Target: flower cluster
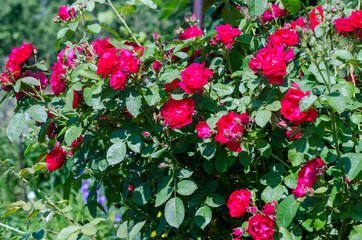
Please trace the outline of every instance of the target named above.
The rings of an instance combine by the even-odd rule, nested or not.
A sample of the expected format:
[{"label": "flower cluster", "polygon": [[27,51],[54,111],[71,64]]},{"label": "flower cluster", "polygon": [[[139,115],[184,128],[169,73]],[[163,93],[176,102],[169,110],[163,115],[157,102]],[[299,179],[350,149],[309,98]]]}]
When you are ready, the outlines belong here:
[{"label": "flower cluster", "polygon": [[[275,213],[276,215],[275,207],[277,203],[274,201],[270,204],[265,204],[263,211],[259,211],[255,206],[249,207],[250,203],[251,194],[248,190],[243,189],[234,191],[230,196],[227,205],[230,211],[230,217],[239,217],[243,216],[247,212],[248,212],[254,215],[248,220],[248,227],[247,231],[254,240],[272,240],[274,231],[275,221]],[[243,234],[247,229],[237,228],[233,231],[234,240],[239,240]]]},{"label": "flower cluster", "polygon": [[198,26],[195,26],[191,27],[185,30],[179,35],[178,39],[181,40],[185,40],[193,38],[198,36],[202,36],[203,34],[202,30],[197,27]]},{"label": "flower cluster", "polygon": [[301,198],[299,197],[304,197],[306,193],[306,191],[313,192],[312,188],[313,186],[316,182],[317,176],[321,174],[325,163],[324,162],[321,158],[317,158],[309,161],[304,165],[298,173],[298,184],[296,188],[292,191],[295,196]]},{"label": "flower cluster", "polygon": [[280,9],[280,8],[278,4],[272,4],[271,9],[272,7],[272,10],[268,9],[262,14],[262,21],[265,23],[272,21],[275,18],[281,17],[282,16],[286,16],[288,13],[289,12],[285,9]]},{"label": "flower cluster", "polygon": [[66,21],[66,22],[70,20],[70,19],[74,19],[76,17],[76,13],[74,8],[72,7],[64,6],[64,5],[59,8],[59,13],[57,14],[61,20]]}]

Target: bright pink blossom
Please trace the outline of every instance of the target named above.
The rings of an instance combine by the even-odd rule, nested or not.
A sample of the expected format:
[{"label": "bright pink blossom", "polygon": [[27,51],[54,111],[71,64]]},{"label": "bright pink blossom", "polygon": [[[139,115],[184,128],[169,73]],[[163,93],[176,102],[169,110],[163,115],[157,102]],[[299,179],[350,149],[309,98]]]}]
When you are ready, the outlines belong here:
[{"label": "bright pink blossom", "polygon": [[212,135],[212,131],[209,126],[205,121],[201,121],[201,123],[200,121],[196,127],[197,132],[198,130],[197,136],[200,138],[208,138]]},{"label": "bright pink blossom", "polygon": [[204,86],[213,75],[213,73],[209,68],[205,68],[205,63],[201,64],[197,63],[192,63],[191,65],[187,67],[184,71],[181,72],[182,81],[180,82],[180,86],[186,93],[191,94],[192,94],[196,92],[202,93],[203,91],[202,87]]},{"label": "bright pink blossom", "polygon": [[232,28],[232,26],[228,24],[226,25],[222,25],[216,26],[216,30],[218,38],[224,45],[226,45],[234,43],[234,38],[242,33],[241,32],[238,28]]},{"label": "bright pink blossom", "polygon": [[248,190],[244,189],[240,189],[233,192],[230,196],[228,200],[227,205],[230,211],[230,216],[233,217],[239,217],[245,214],[250,203],[250,200],[251,194]]},{"label": "bright pink blossom", "polygon": [[269,217],[261,215],[254,215],[249,219],[248,224],[248,232],[254,240],[273,240],[273,235],[275,222]]},{"label": "bright pink blossom", "polygon": [[298,37],[299,37],[298,35],[295,31],[287,29],[281,28],[282,29],[277,29],[274,34],[272,34],[270,38],[273,45],[274,46],[278,45],[283,44],[290,47],[293,46],[298,45],[299,42]]},{"label": "bright pink blossom", "polygon": [[194,26],[189,28],[185,30],[183,30],[185,31],[181,33],[178,38],[180,40],[185,40],[199,36],[203,35],[203,33],[201,29],[198,28],[200,27]]},{"label": "bright pink blossom", "polygon": [[[314,28],[322,22],[324,21],[324,13],[322,9],[323,7],[321,6],[319,6],[315,8],[309,14],[311,25],[311,29],[314,30]],[[319,13],[319,15],[316,14],[316,11],[320,12]]]},{"label": "bright pink blossom", "polygon": [[161,115],[165,120],[165,126],[169,126],[173,129],[177,128],[181,128],[183,126],[190,124],[192,121],[192,114],[194,110],[195,103],[193,99],[189,98],[185,98],[187,99],[178,100],[170,99],[166,102],[161,110]]}]

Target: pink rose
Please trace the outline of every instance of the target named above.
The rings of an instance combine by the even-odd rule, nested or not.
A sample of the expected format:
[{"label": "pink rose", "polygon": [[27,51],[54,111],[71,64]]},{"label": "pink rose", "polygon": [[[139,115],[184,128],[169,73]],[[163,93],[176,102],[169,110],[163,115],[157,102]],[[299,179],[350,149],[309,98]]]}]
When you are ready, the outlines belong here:
[{"label": "pink rose", "polygon": [[275,213],[275,206],[274,206],[270,204],[265,204],[264,209],[263,208],[262,213],[268,216],[270,216],[275,215],[276,211]]},{"label": "pink rose", "polygon": [[350,17],[351,19],[352,25],[356,28],[362,28],[362,11],[360,10],[355,10],[357,11],[353,11]]},{"label": "pink rose", "polygon": [[208,138],[212,135],[212,131],[209,126],[205,121],[201,121],[201,123],[200,121],[196,127],[197,132],[198,130],[197,136],[200,138]]},{"label": "pink rose", "polygon": [[286,9],[281,9],[278,4],[272,4],[272,8],[274,16],[278,18],[278,17],[285,16],[289,13],[288,12]]},{"label": "pink rose", "polygon": [[301,125],[304,121],[308,121],[312,122],[316,119],[317,115],[317,113],[315,109],[311,108],[305,112],[301,112],[299,108],[299,103],[301,99],[309,94],[309,90],[305,93],[299,89],[297,85],[296,84],[292,85],[297,88],[296,89],[292,88],[288,90],[287,94],[285,95],[284,99],[281,100],[281,112],[283,116],[287,119],[291,121],[296,125]]},{"label": "pink rose", "polygon": [[297,187],[298,188],[296,188],[292,191],[293,195],[297,197],[297,198],[301,198],[305,196],[306,193],[305,192],[304,188],[300,185],[298,183]]},{"label": "pink rose", "polygon": [[169,126],[173,129],[177,128],[181,128],[183,126],[190,124],[192,121],[192,114],[194,110],[194,107],[195,103],[193,99],[187,98],[186,99],[178,100],[171,99],[166,102],[161,110],[161,115],[165,120],[165,126]]},{"label": "pink rose", "polygon": [[67,153],[62,150],[64,149],[60,148],[57,148],[56,146],[56,148],[47,154],[45,162],[49,165],[47,165],[49,171],[54,171],[62,167],[63,164],[66,159]]},{"label": "pink rose", "polygon": [[96,74],[100,74],[104,79],[110,72],[112,67],[116,66],[115,65],[117,50],[114,48],[108,48],[103,54],[97,64],[97,69]]},{"label": "pink rose", "polygon": [[273,240],[273,235],[275,222],[269,217],[261,215],[254,215],[249,219],[248,224],[248,232],[254,240]]},{"label": "pink rose", "polygon": [[201,29],[198,28],[200,27],[194,26],[189,28],[185,30],[183,30],[185,31],[181,33],[178,38],[180,40],[185,40],[199,36],[203,35],[203,33]]},{"label": "pink rose", "polygon": [[63,5],[59,9],[59,13],[57,14],[62,20],[67,21],[71,18],[71,15],[72,12],[73,17],[77,16],[76,15],[76,13],[74,8],[71,8],[71,12],[71,13],[70,13],[68,9],[68,7]]},{"label": "pink rose", "polygon": [[213,75],[213,73],[209,68],[205,68],[205,63],[201,64],[197,63],[193,63],[189,66],[185,69],[185,70],[181,72],[182,81],[180,82],[180,86],[186,93],[191,94],[192,94],[196,92],[202,93],[203,91],[202,87],[204,86]]},{"label": "pink rose", "polygon": [[238,28],[232,28],[232,26],[228,24],[226,25],[222,25],[216,26],[216,29],[217,35],[220,41],[225,45],[231,44],[234,43],[234,38],[242,33],[241,32]]},{"label": "pink rose", "polygon": [[172,92],[179,87],[179,84],[180,80],[178,79],[174,79],[171,83],[167,84],[164,84],[166,94],[168,92]]},{"label": "pink rose", "polygon": [[100,58],[103,54],[105,52],[109,49],[116,49],[113,45],[108,42],[109,37],[105,39],[103,39],[95,40],[92,44],[93,50],[94,48],[95,53],[97,53]]},{"label": "pink rose", "polygon": [[234,112],[229,112],[229,113],[221,117],[217,123],[216,124],[218,131],[215,137],[215,140],[220,142],[223,146],[226,142],[229,150],[236,152],[241,152],[240,143],[243,133],[243,124],[244,124],[249,121],[249,120],[248,116],[244,113],[245,114],[238,115]]},{"label": "pink rose", "polygon": [[126,81],[126,76],[121,70],[116,72],[112,74],[111,75],[110,86],[113,87],[114,90],[118,89],[122,90],[126,86],[127,80]]},{"label": "pink rose", "polygon": [[299,42],[298,37],[299,37],[297,33],[295,31],[282,28],[281,29],[277,29],[274,34],[271,35],[271,41],[273,45],[274,46],[282,44],[284,44],[287,46],[293,46],[298,45]]},{"label": "pink rose", "polygon": [[301,137],[301,131],[296,128],[298,127],[291,127],[292,129],[292,131],[286,131],[287,139],[290,141],[298,139]]},{"label": "pink rose", "polygon": [[[322,6],[317,6],[319,7],[314,8],[309,14],[311,25],[311,29],[314,30],[314,28],[322,22],[324,21],[324,14],[322,8]],[[317,10],[319,13],[319,14],[317,17],[316,12]]]},{"label": "pink rose", "polygon": [[28,43],[22,43],[21,47],[17,47],[12,49],[11,52],[8,57],[10,62],[14,65],[19,65],[21,64],[31,57],[37,49],[32,46],[32,43],[26,44]]},{"label": "pink rose", "polygon": [[160,62],[157,60],[155,60],[152,66],[155,72],[156,71],[157,72],[161,70],[162,66],[161,62]]},{"label": "pink rose", "polygon": [[52,68],[53,71],[52,76],[50,82],[53,93],[58,97],[60,93],[64,92],[66,85],[65,77],[66,73],[65,69],[63,67],[62,63],[58,61],[59,62],[54,63],[54,65]]},{"label": "pink rose", "polygon": [[262,21],[265,23],[269,22],[273,20],[273,14],[271,10],[269,9],[267,9],[262,15]]},{"label": "pink rose", "polygon": [[251,194],[248,190],[242,189],[241,190],[237,190],[235,191],[231,194],[227,203],[227,205],[230,211],[230,216],[233,217],[239,217],[245,214],[250,203],[250,200]]}]

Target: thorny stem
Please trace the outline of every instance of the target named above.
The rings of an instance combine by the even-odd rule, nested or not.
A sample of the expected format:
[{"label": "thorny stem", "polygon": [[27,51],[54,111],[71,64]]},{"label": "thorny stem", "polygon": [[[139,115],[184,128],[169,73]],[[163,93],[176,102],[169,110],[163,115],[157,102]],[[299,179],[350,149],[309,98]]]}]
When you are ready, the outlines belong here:
[{"label": "thorny stem", "polygon": [[125,27],[135,41],[138,45],[141,45],[134,35],[133,34],[132,32],[125,21],[120,15],[115,8],[110,0],[107,0],[107,3],[108,1],[110,7],[113,9],[117,16],[122,22]]},{"label": "thorny stem", "polygon": [[4,227],[5,228],[9,229],[15,232],[22,234],[26,234],[27,233],[17,229],[5,224],[1,223],[0,222],[0,226]]}]

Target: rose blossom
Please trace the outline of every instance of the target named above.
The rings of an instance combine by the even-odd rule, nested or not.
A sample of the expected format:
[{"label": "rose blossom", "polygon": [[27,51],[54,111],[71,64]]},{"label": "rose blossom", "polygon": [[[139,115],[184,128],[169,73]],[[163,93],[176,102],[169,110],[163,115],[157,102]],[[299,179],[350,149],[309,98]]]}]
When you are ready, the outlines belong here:
[{"label": "rose blossom", "polygon": [[241,31],[237,28],[232,28],[232,26],[228,24],[226,25],[222,25],[216,26],[216,30],[218,38],[224,45],[226,45],[234,43],[234,41],[233,39],[237,36],[241,34]]},{"label": "rose blossom", "polygon": [[156,71],[157,72],[161,70],[162,66],[161,62],[160,62],[157,60],[155,60],[152,66],[155,72]]},{"label": "rose blossom", "polygon": [[286,70],[287,62],[291,61],[294,57],[294,50],[291,48],[285,52],[285,45],[278,45],[271,48],[270,46],[267,48],[263,48],[259,50],[255,58],[253,56],[248,64],[251,69],[256,73],[261,70],[264,75],[268,77],[270,84],[276,83],[282,85],[283,83],[284,77],[287,73]]},{"label": "rose blossom", "polygon": [[263,213],[268,216],[276,215],[275,214],[275,206],[274,206],[270,204],[265,204],[263,211],[262,209],[262,213]]},{"label": "rose blossom", "polygon": [[248,224],[248,232],[254,240],[272,240],[273,238],[273,229],[275,224],[273,220],[269,217],[261,215],[254,215],[249,219]]},{"label": "rose blossom", "polygon": [[290,23],[291,24],[286,23],[285,26],[290,28],[294,30],[296,30],[298,26],[304,30],[305,33],[307,26],[308,28],[308,23],[306,18],[301,17],[296,20]]},{"label": "rose blossom", "polygon": [[250,200],[251,194],[248,190],[242,189],[234,191],[232,194],[231,194],[227,203],[227,205],[230,211],[230,216],[233,217],[239,217],[245,214],[250,203]]},{"label": "rose blossom", "polygon": [[177,87],[178,89],[180,80],[179,79],[175,79],[171,82],[172,83],[164,84],[165,90],[163,90],[167,93],[168,92],[173,92]]},{"label": "rose blossom", "polygon": [[194,100],[190,98],[185,98],[187,99],[178,100],[170,99],[166,102],[161,110],[161,115],[165,120],[165,126],[169,126],[173,129],[177,128],[181,128],[183,126],[190,124],[192,121],[192,114],[194,110],[194,106],[195,104]]},{"label": "rose blossom", "polygon": [[203,33],[201,29],[198,28],[200,27],[194,26],[189,28],[185,30],[183,30],[185,31],[181,33],[178,38],[180,40],[185,40],[199,36],[203,35]]},{"label": "rose blossom", "polygon": [[75,140],[72,142],[71,147],[72,149],[69,153],[70,157],[71,156],[73,155],[73,151],[77,146],[79,144],[83,141],[83,136],[78,137],[76,140]]},{"label": "rose blossom", "polygon": [[298,37],[299,37],[297,33],[295,31],[282,28],[281,29],[277,29],[274,34],[271,35],[271,41],[273,45],[274,46],[282,44],[286,44],[285,45],[290,47],[293,46],[298,45],[299,42]]},{"label": "rose blossom", "polygon": [[356,28],[362,28],[362,11],[358,10],[354,11],[353,11],[350,17],[351,19],[352,25]]},{"label": "rose blossom", "polygon": [[281,100],[281,112],[284,117],[289,120],[292,121],[295,125],[299,125],[303,123],[304,121],[308,121],[312,122],[316,119],[317,115],[317,113],[315,109],[311,108],[305,112],[301,112],[299,108],[299,103],[302,98],[308,95],[310,91],[304,92],[300,90],[297,84],[293,84],[293,88],[289,89],[287,93],[284,98],[284,99]]},{"label": "rose blossom", "polygon": [[8,57],[10,62],[14,65],[19,65],[26,61],[29,58],[35,53],[33,52],[38,50],[32,46],[32,43],[22,43],[21,47],[17,47],[12,49],[11,52]]},{"label": "rose blossom", "polygon": [[292,131],[286,131],[287,139],[290,141],[298,139],[301,137],[301,131],[296,128],[298,127],[291,127],[292,129]]},{"label": "rose blossom", "polygon": [[97,64],[97,69],[96,74],[100,74],[104,79],[110,72],[112,67],[116,66],[115,65],[117,50],[114,48],[108,48],[103,54]]},{"label": "rose blossom", "polygon": [[201,64],[197,63],[192,63],[191,65],[187,67],[184,71],[181,72],[182,81],[180,82],[180,86],[186,93],[191,94],[192,94],[196,92],[202,93],[203,91],[202,87],[204,86],[213,75],[213,73],[209,68],[205,68],[205,63]]},{"label": "rose blossom", "polygon": [[325,163],[321,158],[317,158],[309,161],[304,165],[298,173],[298,183],[297,188],[293,190],[293,194],[297,197],[303,197],[305,194],[305,189],[307,189],[311,190],[311,189],[316,182],[317,175],[321,173],[321,167],[322,169]]},{"label": "rose blossom", "polygon": [[215,140],[220,142],[223,146],[226,142],[229,150],[236,152],[241,152],[240,143],[241,138],[243,134],[243,125],[247,124],[249,122],[249,118],[246,113],[245,113],[238,115],[234,112],[229,112],[229,113],[221,117],[216,124],[218,131],[215,137]]},{"label": "rose blossom", "polygon": [[209,126],[205,121],[201,121],[201,123],[200,121],[196,127],[197,132],[198,130],[197,136],[200,138],[207,138],[211,136],[212,135],[212,131]]},{"label": "rose blossom", "polygon": [[109,37],[105,39],[100,39],[96,40],[92,43],[92,47],[93,47],[95,53],[97,53],[100,58],[106,50],[107,51],[109,49],[116,49],[113,45],[108,42]]},{"label": "rose blossom", "polygon": [[121,70],[119,71],[118,71],[113,74],[111,74],[110,86],[113,87],[114,90],[118,89],[122,90],[126,86],[127,80],[126,81],[126,76]]},{"label": "rose blossom", "polygon": [[[319,7],[314,8],[309,14],[311,25],[311,29],[314,30],[314,28],[322,22],[324,21],[324,14],[322,8],[322,6],[317,6]],[[316,11],[320,12],[319,13],[319,14],[317,17]]]},{"label": "rose blossom", "polygon": [[83,99],[83,95],[77,91],[73,90],[73,96],[74,94],[72,105],[73,109],[75,109],[82,100]]},{"label": "rose blossom", "polygon": [[[67,21],[71,18],[71,15],[69,11],[68,12],[68,7],[63,5],[59,9],[59,13],[57,14],[62,20]],[[71,8],[71,11],[74,17],[76,16],[76,13],[74,8]]]},{"label": "rose blossom", "polygon": [[66,158],[67,154],[68,153],[64,152],[62,148],[54,147],[56,148],[47,154],[45,162],[49,165],[47,165],[49,171],[54,171],[62,167]]},{"label": "rose blossom", "polygon": [[53,71],[50,82],[53,93],[58,97],[60,93],[64,92],[64,91],[66,87],[66,83],[65,78],[66,72],[61,62],[59,61],[53,64],[55,65],[52,68]]},{"label": "rose blossom", "polygon": [[334,21],[336,29],[337,32],[344,36],[347,36],[347,33],[352,32],[356,29],[355,28],[352,23],[351,18],[351,17],[347,18],[339,18],[335,20]]},{"label": "rose blossom", "polygon": [[274,17],[278,18],[279,17],[284,16],[288,14],[288,11],[285,9],[281,10],[278,4],[272,4],[272,11],[269,9],[266,10],[262,15],[262,20],[264,23],[272,21]]}]

